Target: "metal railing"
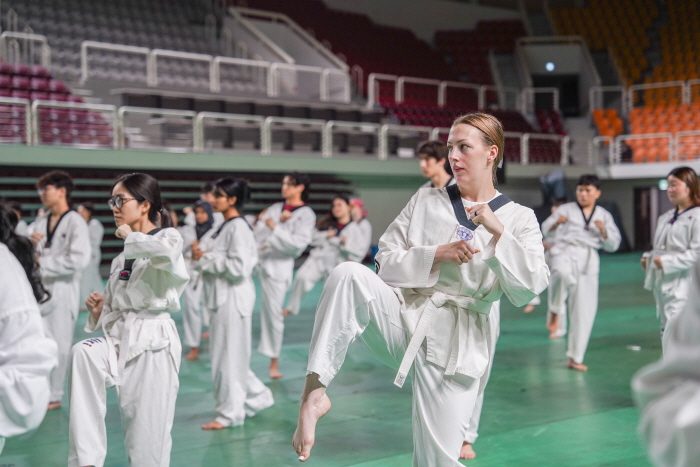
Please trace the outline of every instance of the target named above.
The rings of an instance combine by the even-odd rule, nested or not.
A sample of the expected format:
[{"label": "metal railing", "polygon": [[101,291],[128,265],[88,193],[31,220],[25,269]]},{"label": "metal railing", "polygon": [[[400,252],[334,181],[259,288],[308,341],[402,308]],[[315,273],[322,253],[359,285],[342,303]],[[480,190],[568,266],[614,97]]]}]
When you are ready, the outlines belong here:
[{"label": "metal railing", "polygon": [[261,146],[262,144],[262,128],[265,118],[261,116],[233,114],[214,112],[199,112],[194,120],[194,127],[193,131],[194,137],[194,152],[205,152],[205,120],[208,119],[218,121],[220,126],[232,126],[248,128],[258,128],[261,132]]},{"label": "metal railing", "polygon": [[376,136],[379,141],[381,125],[382,124],[365,122],[351,122],[331,120],[325,123],[324,132],[322,156],[325,158],[331,158],[334,152],[333,139],[333,130],[337,128],[346,130],[346,134],[352,134],[371,135]]},{"label": "metal railing", "polygon": [[0,105],[20,106],[24,107],[25,129],[25,141],[27,145],[32,144],[32,138],[33,134],[32,129],[32,123],[33,113],[31,109],[31,103],[28,99],[13,97],[6,97],[0,96]]},{"label": "metal railing", "polygon": [[289,89],[292,93],[299,88],[293,84],[299,81],[298,73],[310,73],[318,75],[318,99],[324,102],[341,102],[348,103],[351,99],[351,90],[350,77],[345,71],[334,68],[326,68],[288,63],[249,59],[226,57],[161,49],[154,49],[92,41],[84,41],[81,45],[81,81],[83,85],[90,75],[89,55],[88,49],[97,49],[122,53],[130,53],[146,56],[146,82],[149,87],[158,87],[158,59],[162,57],[188,61],[203,62],[208,63],[208,71],[209,91],[214,92],[221,92],[221,65],[234,65],[246,67],[252,70],[258,70],[259,75],[251,74],[252,81],[261,84],[266,81],[267,97],[274,97],[279,96],[283,81],[280,71],[284,70],[292,74]]},{"label": "metal railing", "polygon": [[565,166],[569,164],[569,154],[570,136],[566,136],[550,134],[532,133],[524,133],[521,138],[521,165],[528,165],[530,162],[530,151],[529,144],[530,140],[537,140],[535,139],[543,140],[558,141],[560,144],[560,165]]},{"label": "metal railing", "polygon": [[132,54],[141,55],[145,58],[146,66],[145,73],[147,78],[147,83],[150,83],[149,74],[149,60],[150,48],[115,44],[93,41],[83,41],[81,44],[81,76],[80,83],[83,84],[88,80],[90,75],[89,70],[89,49],[94,49]]},{"label": "metal railing", "polygon": [[[38,42],[40,44],[39,64],[48,70],[51,68],[51,50],[48,44],[48,41],[45,35],[31,33],[14,31],[5,31],[0,34],[0,59],[9,62],[22,61],[26,63],[33,63],[34,59],[34,44]],[[10,53],[10,40],[17,40],[15,48],[19,51],[19,41],[23,41],[26,45],[26,49],[32,53],[27,52],[25,60],[18,56],[10,57],[10,55],[18,55]]]},{"label": "metal railing", "polygon": [[668,144],[667,146],[669,151],[668,160],[671,161],[675,160],[674,147],[674,137],[672,133],[666,132],[662,132],[660,133],[639,134],[633,135],[619,135],[615,137],[613,157],[610,163],[613,164],[618,164],[622,162],[622,142],[625,142],[634,140],[657,139],[668,139]]},{"label": "metal railing", "polygon": [[272,135],[273,125],[278,129],[293,129],[307,131],[314,127],[318,127],[321,134],[321,148],[326,146],[324,140],[326,120],[285,117],[276,117],[272,116],[266,118],[263,122],[261,132],[261,154],[265,156],[272,154]]},{"label": "metal railing", "polygon": [[379,131],[378,154],[378,160],[387,160],[389,152],[388,141],[388,137],[390,133],[408,133],[412,134],[419,133],[425,133],[430,137],[433,131],[433,127],[425,126],[404,125],[386,124],[382,124]]},{"label": "metal railing", "polygon": [[404,101],[405,87],[405,83],[413,84],[417,84],[431,86],[436,86],[436,97],[439,106],[444,106],[444,96],[441,92],[441,80],[400,76],[397,80],[395,88],[395,102],[400,103]]},{"label": "metal railing", "polygon": [[[193,133],[192,144],[192,149],[194,149],[194,121],[197,114],[195,111],[154,108],[149,108],[130,106],[121,106],[117,112],[117,127],[116,148],[123,149],[126,147],[126,143],[125,120],[126,114],[155,115],[170,117],[174,117],[186,122],[190,119]],[[166,123],[164,121],[156,123]]]},{"label": "metal railing", "polygon": [[522,89],[521,93],[520,108],[520,112],[524,114],[534,113],[535,109],[535,96],[538,94],[552,94],[552,110],[559,110],[559,92],[558,88],[552,87],[543,87],[539,88],[527,87]]},{"label": "metal railing", "polygon": [[658,89],[673,88],[680,88],[681,100],[684,103],[689,103],[689,94],[687,90],[687,81],[668,81],[666,82],[662,82],[633,85],[627,88],[627,94],[628,110],[631,110],[635,105],[634,94],[638,91],[642,91]]},{"label": "metal railing", "polygon": [[589,141],[588,146],[588,162],[589,166],[593,167],[599,164],[600,160],[599,156],[601,143],[607,143],[607,164],[611,163],[614,159],[614,138],[609,136],[596,136]]},{"label": "metal railing", "polygon": [[628,112],[627,98],[628,94],[624,86],[594,86],[589,89],[589,108],[592,110],[606,108],[605,101],[605,94],[619,94],[620,98],[620,113],[625,116]]},{"label": "metal railing", "polygon": [[[675,150],[675,160],[679,160],[700,159],[700,130],[691,130],[689,131],[680,131],[675,134],[674,148]],[[693,151],[686,151],[687,143],[681,141],[686,138],[691,138],[693,139],[691,148]],[[692,157],[688,157],[688,152],[691,152]]]},{"label": "metal railing", "polygon": [[111,114],[111,124],[113,143],[116,147],[117,139],[117,133],[115,128],[116,106],[112,105],[74,102],[63,102],[44,100],[34,100],[31,104],[31,109],[32,145],[38,145],[40,141],[40,113],[39,108],[51,108],[71,110],[76,110],[95,111],[105,113]]}]

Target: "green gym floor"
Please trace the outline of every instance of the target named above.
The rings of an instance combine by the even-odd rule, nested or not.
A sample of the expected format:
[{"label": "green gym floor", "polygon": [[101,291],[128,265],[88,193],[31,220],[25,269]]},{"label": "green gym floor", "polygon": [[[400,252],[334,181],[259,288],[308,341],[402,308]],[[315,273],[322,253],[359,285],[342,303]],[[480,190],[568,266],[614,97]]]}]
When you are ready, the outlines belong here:
[{"label": "green gym floor", "polygon": [[[638,265],[639,254],[603,256],[601,263],[600,306],[585,362],[590,368],[586,374],[565,369],[565,340],[548,340],[545,325],[545,305],[526,315],[504,299],[501,328],[492,375],[486,393],[479,438],[475,445],[478,458],[462,463],[475,467],[591,467],[596,466],[649,467],[636,433],[638,415],[631,398],[629,381],[637,369],[657,359],[661,353],[652,295],[642,288],[642,275]],[[209,357],[206,340],[201,360],[194,362],[182,361],[179,393],[173,431],[172,466],[240,466],[271,467],[300,465],[291,444],[304,377],[315,304],[321,292],[320,283],[306,298],[300,316],[288,318],[281,364],[284,379],[272,382],[267,378],[266,359],[253,351],[252,369],[273,389],[277,404],[239,427],[215,432],[200,430],[200,425],[214,419]],[[394,372],[376,362],[360,343],[353,344],[343,368],[328,390],[334,408],[318,424],[316,444],[307,465],[329,467],[337,466],[378,467],[410,466],[412,450],[410,384],[399,390],[393,384]],[[68,411],[66,407],[48,414],[39,430],[8,440],[0,461],[0,467],[45,467],[66,465],[68,450]],[[108,390],[107,424],[109,443],[106,466],[127,466],[115,391]],[[75,340],[87,337],[82,329],[87,316],[81,314]],[[259,321],[255,315],[254,332],[257,341]],[[181,326],[179,313],[174,317]]]}]

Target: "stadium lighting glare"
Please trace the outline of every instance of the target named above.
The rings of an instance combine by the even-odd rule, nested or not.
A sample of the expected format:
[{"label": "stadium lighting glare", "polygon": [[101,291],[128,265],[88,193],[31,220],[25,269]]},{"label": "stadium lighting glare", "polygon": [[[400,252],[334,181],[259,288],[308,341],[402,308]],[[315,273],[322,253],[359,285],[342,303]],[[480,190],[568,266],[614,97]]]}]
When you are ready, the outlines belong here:
[{"label": "stadium lighting glare", "polygon": [[658,183],[658,186],[659,190],[664,191],[666,191],[668,188],[668,183],[667,179],[660,179]]},{"label": "stadium lighting glare", "polygon": [[555,67],[555,64],[552,62],[547,62],[545,65],[545,69],[549,72],[550,72],[554,71]]}]

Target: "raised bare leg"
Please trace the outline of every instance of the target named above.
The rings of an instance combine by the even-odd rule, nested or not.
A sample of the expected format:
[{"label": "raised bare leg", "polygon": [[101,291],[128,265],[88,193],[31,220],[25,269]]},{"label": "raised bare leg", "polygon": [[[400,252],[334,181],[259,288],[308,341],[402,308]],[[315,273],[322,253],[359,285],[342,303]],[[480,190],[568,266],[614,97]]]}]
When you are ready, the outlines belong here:
[{"label": "raised bare leg", "polygon": [[524,313],[530,313],[534,310],[535,306],[534,304],[529,304],[525,306],[523,310]]},{"label": "raised bare leg", "polygon": [[559,315],[554,313],[549,312],[548,315],[547,324],[547,328],[550,333],[550,334],[555,332],[558,330],[559,326]]},{"label": "raised bare leg", "polygon": [[307,375],[303,392],[297,427],[294,434],[292,443],[295,450],[299,456],[299,460],[303,462],[309,459],[311,449],[315,441],[315,430],[318,420],[324,416],[331,408],[331,402],[326,393],[326,387],[319,380],[319,375],[315,373]]}]

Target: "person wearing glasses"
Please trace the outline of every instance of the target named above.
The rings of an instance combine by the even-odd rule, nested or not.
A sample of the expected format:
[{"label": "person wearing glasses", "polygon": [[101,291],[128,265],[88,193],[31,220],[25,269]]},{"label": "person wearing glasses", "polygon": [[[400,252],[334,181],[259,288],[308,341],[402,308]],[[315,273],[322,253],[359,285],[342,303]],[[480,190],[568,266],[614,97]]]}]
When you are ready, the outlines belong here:
[{"label": "person wearing glasses", "polygon": [[183,254],[183,239],[176,229],[163,205],[158,182],[147,174],[135,173],[122,176],[115,181],[109,202],[117,227],[116,236],[124,240],[124,249],[112,262],[110,275],[103,295],[95,292],[88,296],[86,303],[90,315],[84,330],[91,333],[101,329],[105,335],[80,342],[73,346],[70,382],[69,466],[102,466],[108,450],[105,421],[107,387],[116,386],[129,465],[136,466],[169,467],[172,442],[171,431],[179,382],[178,376],[182,349],[179,336],[171,314],[180,310],[180,297],[189,280]]},{"label": "person wearing glasses", "polygon": [[271,359],[269,372],[270,378],[277,379],[282,377],[278,362],[281,350],[284,330],[283,303],[286,294],[291,285],[294,267],[294,260],[302,254],[312,241],[316,223],[316,216],[313,210],[306,205],[309,191],[309,176],[294,171],[284,176],[281,191],[284,202],[275,203],[259,215],[254,227],[254,231],[259,247],[260,260],[257,270],[263,293],[260,313],[261,317],[261,335],[258,351]]},{"label": "person wearing glasses", "polygon": [[61,408],[71,346],[73,341],[76,320],[79,312],[81,275],[90,262],[91,254],[89,230],[85,221],[75,210],[70,209],[70,199],[74,184],[69,174],[62,171],[50,171],[38,179],[37,186],[39,196],[46,212],[36,219],[31,240],[34,245],[40,266],[41,280],[51,296],[50,300],[40,304],[45,333],[57,342],[58,350],[58,366],[51,375],[51,393],[48,410]]}]

